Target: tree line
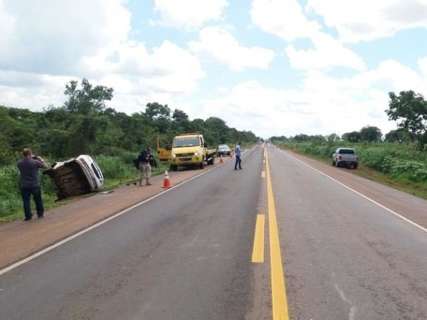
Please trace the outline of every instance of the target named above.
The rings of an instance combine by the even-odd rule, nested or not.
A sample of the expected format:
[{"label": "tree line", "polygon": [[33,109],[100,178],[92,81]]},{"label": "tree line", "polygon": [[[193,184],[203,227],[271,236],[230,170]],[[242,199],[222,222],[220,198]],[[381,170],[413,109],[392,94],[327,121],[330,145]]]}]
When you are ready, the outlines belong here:
[{"label": "tree line", "polygon": [[383,141],[393,143],[414,143],[420,151],[425,150],[427,145],[427,102],[421,94],[418,94],[413,91],[401,91],[398,96],[393,92],[389,92],[389,108],[385,111],[388,116],[389,120],[396,121],[398,128],[389,132],[384,135],[378,127],[372,126],[366,126],[358,131],[353,131],[345,133],[341,136],[334,133],[327,136],[299,134],[290,138],[283,136],[275,136],[270,138],[271,141],[276,142],[294,141],[295,142],[335,142],[341,140],[347,141],[353,143],[365,142],[370,143],[377,143]]},{"label": "tree line", "polygon": [[49,107],[42,111],[36,112],[25,109],[0,106],[0,164],[4,165],[15,161],[23,147],[30,147],[37,153],[45,155],[55,159],[62,159],[82,154],[95,154],[116,155],[124,151],[139,152],[143,146],[156,147],[157,137],[164,146],[168,145],[177,133],[190,132],[199,132],[203,134],[208,144],[213,147],[221,143],[234,143],[238,141],[245,143],[253,143],[257,141],[255,134],[250,131],[242,131],[228,127],[224,120],[214,117],[190,120],[187,114],[179,109],[172,110],[169,106],[154,102],[147,104],[145,110],[129,115],[106,106],[107,102],[113,99],[113,88],[98,85],[94,87],[88,80],[83,79],[80,84],[76,81],[71,81],[66,84],[64,93],[68,98],[62,107]]}]

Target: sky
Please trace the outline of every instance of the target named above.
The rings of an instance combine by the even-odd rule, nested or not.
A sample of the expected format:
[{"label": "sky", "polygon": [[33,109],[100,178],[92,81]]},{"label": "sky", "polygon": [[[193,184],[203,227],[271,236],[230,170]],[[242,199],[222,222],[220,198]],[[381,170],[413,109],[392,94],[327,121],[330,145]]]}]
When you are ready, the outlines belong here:
[{"label": "sky", "polygon": [[369,125],[378,126],[385,133],[397,126],[388,120],[384,111],[388,106],[388,91],[412,90],[427,96],[427,0],[360,0],[356,1],[328,0],[54,0],[0,0],[0,104],[39,110],[51,105],[60,106],[64,101],[64,86],[68,81],[87,78],[91,83],[114,87],[114,97],[109,106],[129,114],[144,111],[146,103],[156,101],[183,110],[192,118],[221,117],[230,126],[243,130],[250,130],[263,137],[278,135],[345,133]]}]

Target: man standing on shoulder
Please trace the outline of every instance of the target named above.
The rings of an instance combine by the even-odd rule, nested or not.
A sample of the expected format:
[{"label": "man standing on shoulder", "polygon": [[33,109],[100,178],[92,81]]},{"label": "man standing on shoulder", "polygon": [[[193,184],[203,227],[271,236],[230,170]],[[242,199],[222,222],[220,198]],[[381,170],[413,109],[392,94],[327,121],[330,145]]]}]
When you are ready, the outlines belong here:
[{"label": "man standing on shoulder", "polygon": [[235,151],[235,169],[236,171],[239,167],[240,171],[242,169],[241,164],[241,144],[240,142],[236,144]]},{"label": "man standing on shoulder", "polygon": [[143,150],[140,154],[138,158],[140,174],[139,182],[139,186],[142,186],[142,180],[145,179],[146,181],[146,185],[151,185],[150,181],[151,175],[151,163],[152,163],[154,159],[150,147],[147,147],[147,149]]},{"label": "man standing on shoulder", "polygon": [[20,186],[23,202],[24,211],[25,215],[25,221],[28,221],[32,219],[31,204],[31,196],[33,196],[34,201],[36,205],[37,214],[38,218],[43,218],[44,214],[44,210],[41,192],[41,188],[39,176],[39,169],[48,167],[45,162],[41,157],[33,156],[31,149],[25,148],[22,153],[24,158],[17,162],[17,166],[20,172]]}]

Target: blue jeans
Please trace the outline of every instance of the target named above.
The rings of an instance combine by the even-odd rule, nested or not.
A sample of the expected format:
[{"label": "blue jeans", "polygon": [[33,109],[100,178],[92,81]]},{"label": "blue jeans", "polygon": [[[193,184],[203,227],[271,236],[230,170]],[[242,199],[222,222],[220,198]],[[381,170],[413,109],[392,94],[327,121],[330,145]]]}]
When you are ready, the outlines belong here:
[{"label": "blue jeans", "polygon": [[235,163],[235,170],[237,170],[237,168],[242,169],[241,164],[241,156],[236,156]]},{"label": "blue jeans", "polygon": [[42,217],[44,213],[44,210],[40,187],[34,187],[30,188],[21,188],[21,191],[23,202],[25,217],[27,219],[32,219],[31,204],[31,195],[32,195],[35,203],[38,217]]}]

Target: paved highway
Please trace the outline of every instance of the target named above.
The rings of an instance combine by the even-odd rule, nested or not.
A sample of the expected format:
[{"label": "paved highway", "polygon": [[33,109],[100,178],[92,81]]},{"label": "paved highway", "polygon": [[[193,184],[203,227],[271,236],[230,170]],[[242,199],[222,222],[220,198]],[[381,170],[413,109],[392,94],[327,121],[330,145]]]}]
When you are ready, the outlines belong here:
[{"label": "paved highway", "polygon": [[288,153],[269,146],[266,160],[263,148],[259,146],[245,154],[242,171],[233,171],[231,162],[138,207],[63,245],[0,276],[0,319],[204,319],[337,319],[427,319],[427,233],[303,164]]}]

